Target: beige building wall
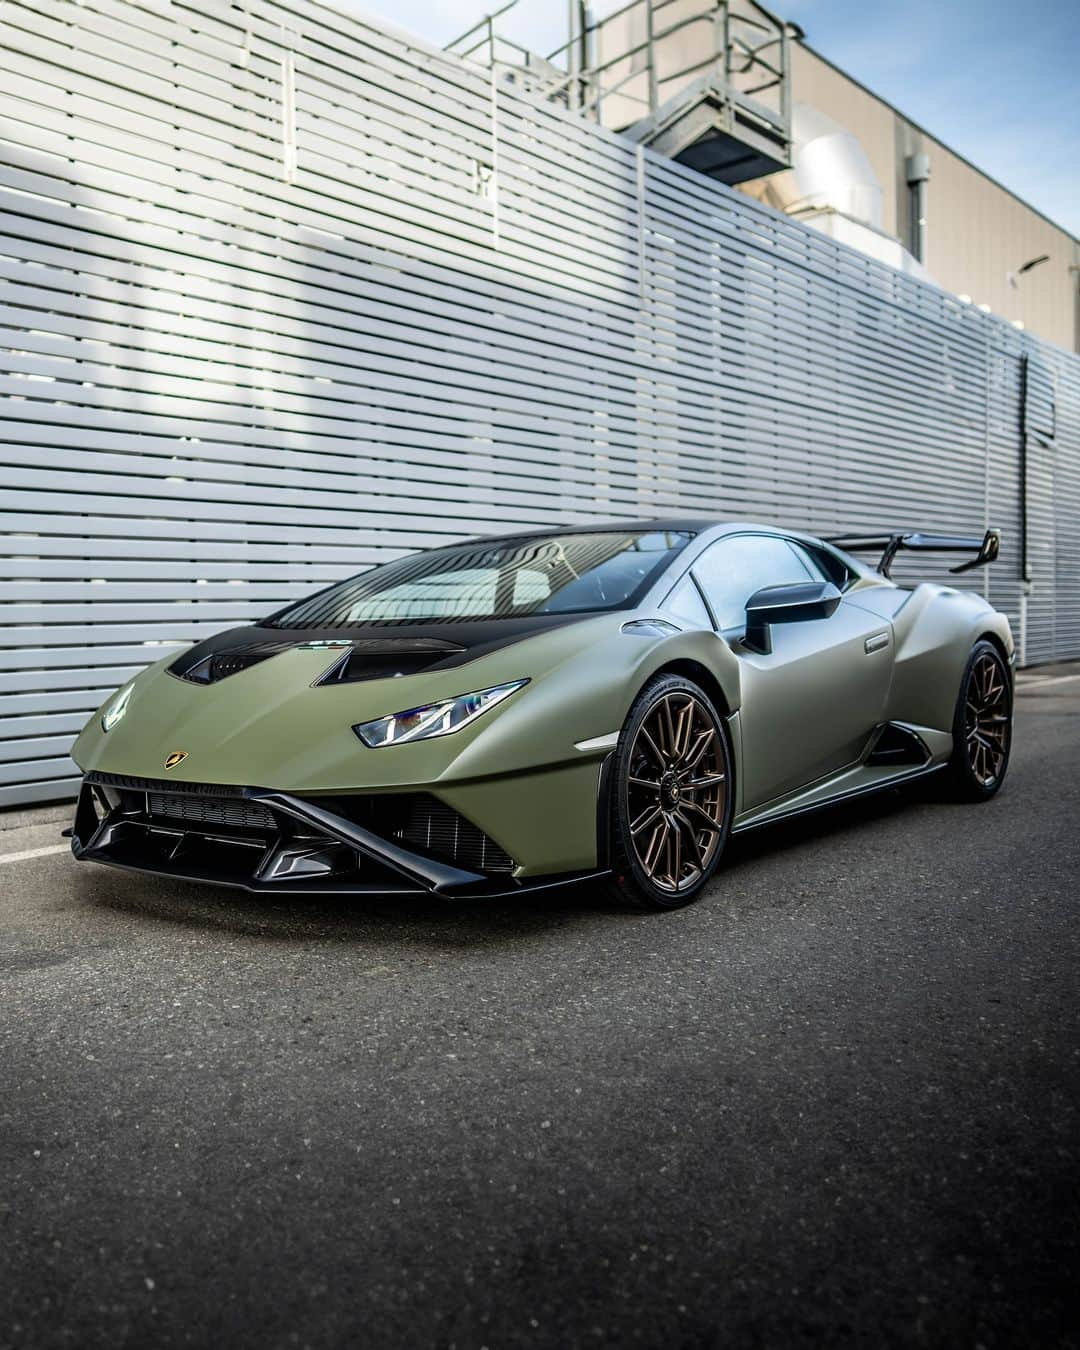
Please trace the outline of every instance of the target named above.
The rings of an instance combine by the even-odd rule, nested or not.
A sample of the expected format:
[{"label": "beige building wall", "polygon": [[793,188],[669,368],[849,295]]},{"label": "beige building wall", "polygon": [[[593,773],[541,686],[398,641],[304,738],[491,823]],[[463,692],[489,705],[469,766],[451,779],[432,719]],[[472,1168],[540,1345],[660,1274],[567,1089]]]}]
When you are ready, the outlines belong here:
[{"label": "beige building wall", "polygon": [[[1080,244],[1073,238],[802,43],[795,42],[791,48],[792,100],[818,109],[858,136],[883,190],[883,227],[911,248],[910,203],[904,169],[906,156],[922,150],[929,156],[927,267],[933,280],[952,293],[967,297],[1009,321],[1019,321],[1037,336],[1078,351],[1078,272],[1069,269],[1080,263]],[[1009,285],[1007,274],[1029,259],[1047,253],[1051,259]],[[771,196],[769,179],[742,185],[752,195],[768,201]]]}]

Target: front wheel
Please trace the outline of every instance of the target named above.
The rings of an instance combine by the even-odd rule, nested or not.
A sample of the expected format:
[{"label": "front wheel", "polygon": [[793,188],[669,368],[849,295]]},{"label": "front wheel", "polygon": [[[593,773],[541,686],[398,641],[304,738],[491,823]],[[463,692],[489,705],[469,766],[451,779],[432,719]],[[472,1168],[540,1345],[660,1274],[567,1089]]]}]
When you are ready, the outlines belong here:
[{"label": "front wheel", "polygon": [[976,802],[989,799],[1000,789],[1008,766],[1012,735],[1012,680],[1006,661],[994,644],[984,639],[975,643],[964,671],[954,719],[953,731],[954,751],[949,767],[954,789],[959,799]]},{"label": "front wheel", "polygon": [[636,699],[621,733],[613,766],[611,795],[612,871],[611,887],[621,904],[648,910],[679,908],[696,898],[718,865],[730,831],[733,801],[731,755],[726,728],[706,692],[689,680],[672,675],[654,678]]}]

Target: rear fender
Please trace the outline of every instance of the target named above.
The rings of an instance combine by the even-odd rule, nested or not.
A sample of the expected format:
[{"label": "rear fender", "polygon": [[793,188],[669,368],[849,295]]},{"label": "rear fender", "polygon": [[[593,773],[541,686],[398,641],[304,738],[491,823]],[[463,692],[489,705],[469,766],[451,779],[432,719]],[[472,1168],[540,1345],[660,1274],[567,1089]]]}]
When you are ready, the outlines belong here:
[{"label": "rear fender", "polygon": [[1014,651],[1012,635],[1007,618],[992,608],[979,594],[927,583],[917,586],[894,616],[895,668],[890,704],[891,719],[951,732],[960,682],[973,645],[984,633],[994,635],[1011,663]]}]

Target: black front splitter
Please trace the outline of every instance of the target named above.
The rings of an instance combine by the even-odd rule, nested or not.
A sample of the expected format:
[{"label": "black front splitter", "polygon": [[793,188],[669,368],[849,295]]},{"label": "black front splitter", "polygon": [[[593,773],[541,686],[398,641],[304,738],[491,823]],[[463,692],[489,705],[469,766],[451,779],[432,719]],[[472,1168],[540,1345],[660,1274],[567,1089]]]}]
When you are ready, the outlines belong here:
[{"label": "black front splitter", "polygon": [[163,865],[148,867],[122,861],[101,851],[90,848],[81,850],[73,840],[72,852],[77,861],[88,861],[108,866],[131,873],[228,888],[266,897],[358,897],[416,899],[435,899],[448,903],[487,900],[518,899],[534,893],[601,879],[611,874],[607,869],[522,880],[509,887],[501,883],[490,882],[481,886],[465,887],[449,892],[408,885],[371,884],[341,880],[337,882],[298,880],[269,883],[247,882],[186,868]]}]

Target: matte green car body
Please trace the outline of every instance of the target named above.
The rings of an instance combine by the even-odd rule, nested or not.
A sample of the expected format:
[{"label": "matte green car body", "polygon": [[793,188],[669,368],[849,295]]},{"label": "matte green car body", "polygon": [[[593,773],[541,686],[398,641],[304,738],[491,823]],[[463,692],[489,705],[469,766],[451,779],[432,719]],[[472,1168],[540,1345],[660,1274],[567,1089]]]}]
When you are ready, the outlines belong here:
[{"label": "matte green car body", "polygon": [[[511,856],[517,881],[592,872],[604,865],[602,770],[638,693],[659,671],[684,673],[704,688],[729,726],[734,763],[735,831],[931,770],[949,760],[958,687],[974,641],[987,635],[1012,663],[1013,643],[1007,620],[976,593],[929,583],[905,589],[843,554],[850,575],[837,612],[827,619],[778,627],[772,653],[750,650],[740,632],[693,628],[667,608],[668,597],[707,547],[729,533],[773,534],[822,547],[821,540],[759,526],[697,522],[695,538],[634,609],[588,615],[510,643],[448,669],[340,685],[317,685],[338,652],[303,642],[211,686],[195,685],[168,672],[176,652],[134,677],[125,716],[106,733],[99,710],[80,734],[71,753],[81,771],[181,784],[240,785],[282,791],[311,801],[351,794],[429,792],[482,830]],[[405,744],[370,749],[352,731],[353,725],[409,708],[518,680],[529,683],[456,733]],[[929,753],[922,766],[866,763],[880,727],[893,722],[913,729]],[[164,769],[173,752],[185,752],[176,768]]]}]

